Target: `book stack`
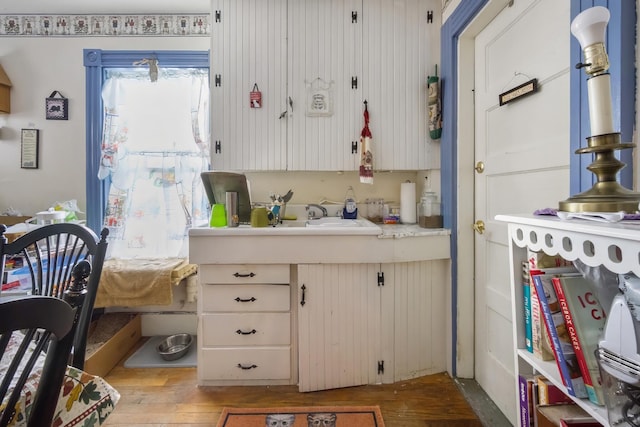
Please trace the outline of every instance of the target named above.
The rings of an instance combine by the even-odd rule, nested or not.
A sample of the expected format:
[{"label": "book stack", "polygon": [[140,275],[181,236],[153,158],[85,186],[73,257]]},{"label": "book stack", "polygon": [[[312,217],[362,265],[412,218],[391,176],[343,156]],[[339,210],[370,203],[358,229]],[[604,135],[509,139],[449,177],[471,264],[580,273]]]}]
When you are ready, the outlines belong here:
[{"label": "book stack", "polygon": [[557,364],[561,379],[569,395],[579,398],[587,398],[593,403],[602,407],[605,403],[595,351],[603,332],[606,321],[606,314],[596,296],[596,285],[590,280],[584,277],[573,267],[558,261],[547,262],[548,267],[539,262],[542,258],[536,255],[529,257],[528,263],[529,287],[529,295],[525,292],[525,304],[529,301],[530,307],[525,309],[525,314],[530,311],[530,320],[525,322],[525,327],[531,327],[531,350],[534,355],[544,360],[549,360],[543,353],[544,340],[539,331],[544,330],[548,335],[553,358]]}]

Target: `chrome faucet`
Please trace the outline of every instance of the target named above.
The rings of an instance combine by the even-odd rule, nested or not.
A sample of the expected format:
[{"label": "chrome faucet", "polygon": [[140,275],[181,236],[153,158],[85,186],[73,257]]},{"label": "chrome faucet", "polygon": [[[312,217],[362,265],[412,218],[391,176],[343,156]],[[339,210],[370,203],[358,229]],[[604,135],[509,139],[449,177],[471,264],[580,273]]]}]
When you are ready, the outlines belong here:
[{"label": "chrome faucet", "polygon": [[[317,219],[321,217],[327,217],[328,216],[328,212],[326,208],[318,204],[309,204],[305,206],[305,209],[308,213],[308,219]],[[316,216],[316,211],[311,208],[317,208],[322,212],[321,216]]]}]

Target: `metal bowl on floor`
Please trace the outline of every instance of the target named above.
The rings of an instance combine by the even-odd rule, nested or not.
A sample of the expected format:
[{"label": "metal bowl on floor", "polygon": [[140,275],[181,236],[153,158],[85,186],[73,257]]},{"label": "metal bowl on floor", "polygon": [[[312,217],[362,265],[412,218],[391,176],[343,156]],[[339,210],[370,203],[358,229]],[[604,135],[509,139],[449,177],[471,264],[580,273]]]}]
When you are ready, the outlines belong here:
[{"label": "metal bowl on floor", "polygon": [[193,342],[193,339],[191,335],[187,333],[182,333],[169,336],[160,342],[157,346],[157,352],[164,360],[171,361],[179,359],[187,354]]}]

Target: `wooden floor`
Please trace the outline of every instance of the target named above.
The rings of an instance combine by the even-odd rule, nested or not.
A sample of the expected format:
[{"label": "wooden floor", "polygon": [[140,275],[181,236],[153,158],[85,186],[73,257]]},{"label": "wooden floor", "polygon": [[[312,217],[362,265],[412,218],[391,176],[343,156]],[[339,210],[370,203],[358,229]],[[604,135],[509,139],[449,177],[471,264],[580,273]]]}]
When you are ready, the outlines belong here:
[{"label": "wooden floor", "polygon": [[482,427],[481,423],[448,374],[437,374],[388,385],[372,385],[306,393],[299,393],[296,386],[248,387],[197,387],[196,368],[124,368],[122,361],[104,378],[121,393],[121,398],[114,411],[107,420],[106,426],[215,426],[223,407],[248,407],[348,405],[380,405],[386,427]]}]

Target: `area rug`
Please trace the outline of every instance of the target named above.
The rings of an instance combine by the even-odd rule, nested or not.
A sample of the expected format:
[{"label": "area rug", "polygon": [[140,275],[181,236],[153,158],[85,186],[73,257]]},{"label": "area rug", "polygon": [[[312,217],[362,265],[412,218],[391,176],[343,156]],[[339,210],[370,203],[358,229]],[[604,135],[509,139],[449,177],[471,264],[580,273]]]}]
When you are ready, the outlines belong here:
[{"label": "area rug", "polygon": [[216,427],[263,427],[267,426],[282,427],[306,427],[311,426],[334,427],[384,427],[382,416],[378,406],[320,406],[316,407],[289,407],[267,408],[224,408]]},{"label": "area rug", "polygon": [[197,337],[193,335],[194,340],[187,354],[180,359],[169,361],[164,360],[157,352],[156,347],[167,336],[152,336],[133,354],[125,361],[124,368],[157,368],[180,367],[195,367],[197,363]]}]

